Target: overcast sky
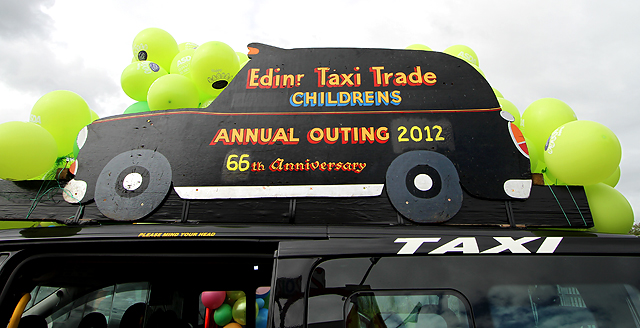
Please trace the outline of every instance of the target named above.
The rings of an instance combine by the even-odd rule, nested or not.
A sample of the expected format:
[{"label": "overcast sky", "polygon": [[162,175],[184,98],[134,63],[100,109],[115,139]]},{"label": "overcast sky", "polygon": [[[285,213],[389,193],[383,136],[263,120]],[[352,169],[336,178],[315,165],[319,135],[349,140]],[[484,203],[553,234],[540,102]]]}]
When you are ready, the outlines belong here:
[{"label": "overcast sky", "polygon": [[640,1],[391,1],[194,1],[190,0],[168,1],[1,0],[0,7],[0,123],[8,121],[27,121],[33,104],[49,91],[64,89],[79,93],[100,117],[122,113],[133,101],[124,94],[119,83],[122,71],[132,60],[132,41],[138,32],[148,27],[159,27],[172,34],[178,43],[188,41],[200,44],[209,41],[223,41],[238,51],[246,52],[246,45],[251,42],[260,42],[284,48],[317,47],[349,47],[402,48],[419,42],[440,51],[452,45],[463,44],[473,49],[490,84],[518,107],[521,113],[535,100],[547,97],[557,98],[569,104],[580,119],[597,121],[611,128],[622,142],[621,180],[617,187],[633,205],[636,211],[640,210],[640,172],[639,119],[637,81],[640,74]]}]

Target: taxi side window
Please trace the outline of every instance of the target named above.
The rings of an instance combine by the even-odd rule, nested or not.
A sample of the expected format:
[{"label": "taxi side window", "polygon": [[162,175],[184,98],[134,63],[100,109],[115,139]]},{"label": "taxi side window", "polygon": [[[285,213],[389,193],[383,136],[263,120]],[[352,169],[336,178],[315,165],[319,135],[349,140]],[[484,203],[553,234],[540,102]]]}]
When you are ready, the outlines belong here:
[{"label": "taxi side window", "polygon": [[[44,318],[51,328],[77,327],[82,323],[92,321],[95,326],[120,328],[120,324],[128,309],[134,308],[136,304],[147,304],[149,299],[149,282],[135,282],[112,285],[85,293],[79,289],[45,286],[36,286],[32,292],[33,300],[28,306],[23,317],[34,316],[43,313],[51,313]],[[82,295],[59,307],[61,299],[65,294],[73,298],[77,295]]]},{"label": "taxi side window", "polygon": [[27,310],[47,297],[56,292],[59,290],[59,287],[41,286],[36,286],[31,292],[31,299],[28,303],[25,309],[26,310]]},{"label": "taxi side window", "polygon": [[318,265],[311,274],[309,285],[307,323],[309,327],[326,328],[372,328],[377,327],[400,328],[452,327],[463,328],[474,327],[469,303],[463,295],[452,289],[403,288],[393,287],[388,283],[388,279],[394,279],[386,275],[371,276],[381,259],[373,256],[372,258],[354,258],[329,260]]},{"label": "taxi side window", "polygon": [[535,285],[497,285],[489,289],[488,296],[492,320],[496,328],[547,327],[598,327],[602,326],[631,327],[640,327],[640,319],[638,315],[640,300],[638,291],[634,286],[617,284],[537,284]]},{"label": "taxi side window", "polygon": [[470,327],[471,318],[468,304],[461,295],[452,291],[425,290],[421,291],[411,290],[404,291],[383,291],[361,292],[355,294],[350,297],[345,309],[345,322],[347,328],[365,328],[384,327],[407,328],[466,328]]},{"label": "taxi side window", "polygon": [[[317,328],[367,328],[372,327],[403,328],[421,328],[419,314],[434,309],[429,313],[439,315],[443,320],[433,315],[421,322],[433,321],[435,326],[457,327],[533,328],[554,327],[640,327],[640,277],[636,274],[640,268],[640,260],[636,257],[608,256],[453,256],[408,256],[330,259],[318,264],[310,276],[307,319],[308,325]],[[451,310],[458,321],[446,320],[444,313]]]}]

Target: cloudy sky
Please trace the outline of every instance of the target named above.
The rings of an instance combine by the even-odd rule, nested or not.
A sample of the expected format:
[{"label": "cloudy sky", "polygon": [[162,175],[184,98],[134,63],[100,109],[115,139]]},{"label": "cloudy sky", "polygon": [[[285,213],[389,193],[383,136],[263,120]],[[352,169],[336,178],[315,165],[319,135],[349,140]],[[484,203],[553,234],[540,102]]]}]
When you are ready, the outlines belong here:
[{"label": "cloudy sky", "polygon": [[617,187],[633,205],[636,211],[640,210],[640,158],[639,131],[640,111],[638,105],[640,94],[636,89],[640,68],[640,2],[634,1],[379,1],[257,1],[174,1],[156,0],[152,1],[22,0],[2,0],[0,6],[0,121],[27,121],[33,104],[49,91],[64,89],[79,93],[100,117],[122,113],[133,101],[125,95],[120,86],[120,75],[132,58],[132,41],[138,32],[148,27],[159,27],[171,33],[178,43],[189,41],[201,44],[208,41],[223,41],[238,51],[245,52],[247,43],[260,42],[284,48],[317,47],[349,47],[402,48],[419,42],[440,51],[452,45],[463,44],[474,49],[488,81],[523,112],[534,100],[547,97],[559,98],[571,106],[579,119],[596,121],[610,127],[622,142],[621,180]]}]

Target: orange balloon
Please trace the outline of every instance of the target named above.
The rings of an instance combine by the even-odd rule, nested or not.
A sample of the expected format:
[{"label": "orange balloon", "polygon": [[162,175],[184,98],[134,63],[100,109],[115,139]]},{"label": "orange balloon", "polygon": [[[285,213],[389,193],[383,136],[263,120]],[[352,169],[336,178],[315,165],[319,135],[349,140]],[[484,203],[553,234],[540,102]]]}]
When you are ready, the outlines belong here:
[{"label": "orange balloon", "polygon": [[239,324],[235,322],[232,322],[224,326],[224,328],[241,328],[243,327]]}]

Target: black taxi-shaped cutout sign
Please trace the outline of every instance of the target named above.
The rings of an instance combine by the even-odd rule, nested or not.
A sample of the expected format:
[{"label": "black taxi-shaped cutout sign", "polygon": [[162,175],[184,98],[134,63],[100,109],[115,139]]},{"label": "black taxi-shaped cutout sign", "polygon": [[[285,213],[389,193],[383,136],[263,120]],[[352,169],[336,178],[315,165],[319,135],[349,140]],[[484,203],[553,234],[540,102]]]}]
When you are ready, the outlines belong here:
[{"label": "black taxi-shaped cutout sign", "polygon": [[511,123],[513,117],[501,109],[490,85],[471,65],[445,53],[407,50],[338,48],[282,49],[260,44],[249,44],[251,60],[207,109],[181,109],[115,116],[96,121],[81,132],[78,138],[79,153],[76,177],[66,187],[76,195],[70,202],[87,202],[94,199],[100,211],[109,218],[126,221],[144,217],[156,209],[172,188],[181,198],[191,200],[288,197],[373,197],[383,195],[383,189],[397,211],[410,220],[423,223],[445,222],[461,209],[464,195],[489,200],[527,199],[532,185],[526,145],[520,131]]}]

